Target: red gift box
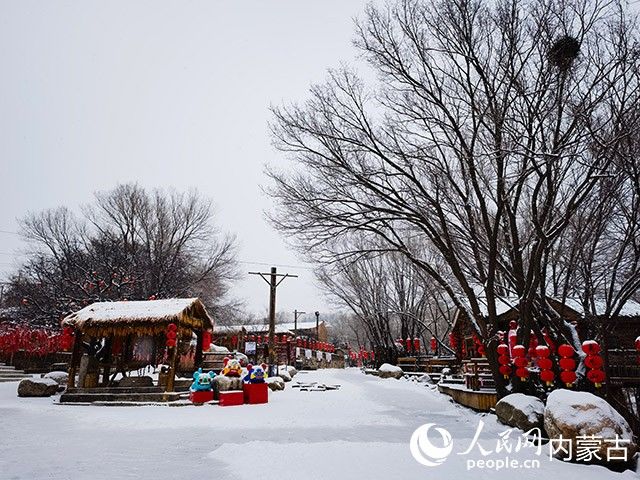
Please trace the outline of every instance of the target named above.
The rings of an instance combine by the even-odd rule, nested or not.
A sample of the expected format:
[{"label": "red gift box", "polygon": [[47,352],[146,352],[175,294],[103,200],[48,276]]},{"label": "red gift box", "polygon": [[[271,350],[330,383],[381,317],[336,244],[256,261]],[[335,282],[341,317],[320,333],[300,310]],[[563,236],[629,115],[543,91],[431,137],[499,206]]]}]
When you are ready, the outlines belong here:
[{"label": "red gift box", "polygon": [[190,391],[189,395],[189,399],[192,403],[197,404],[203,404],[210,401],[214,400],[214,393],[211,389],[210,391]]},{"label": "red gift box", "polygon": [[268,385],[265,383],[257,383],[255,384],[247,383],[243,385],[244,398],[244,402],[248,404],[259,404],[268,403]]},{"label": "red gift box", "polygon": [[219,403],[220,406],[226,406],[243,405],[244,401],[243,391],[224,391],[218,393]]}]

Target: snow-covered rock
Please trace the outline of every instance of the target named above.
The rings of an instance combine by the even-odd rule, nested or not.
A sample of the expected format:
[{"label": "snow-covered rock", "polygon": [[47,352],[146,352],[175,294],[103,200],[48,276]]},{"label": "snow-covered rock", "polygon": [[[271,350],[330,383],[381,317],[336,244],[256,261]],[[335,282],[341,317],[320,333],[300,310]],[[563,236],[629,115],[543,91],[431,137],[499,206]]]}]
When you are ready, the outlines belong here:
[{"label": "snow-covered rock", "polygon": [[54,395],[58,389],[58,383],[54,380],[50,378],[27,378],[22,380],[21,380],[18,386],[17,392],[19,397],[46,397]]},{"label": "snow-covered rock", "polygon": [[265,381],[268,385],[268,386],[272,391],[283,390],[285,389],[285,383],[283,379],[278,376],[274,376],[276,377],[269,377],[265,379]]},{"label": "snow-covered rock", "polygon": [[[589,459],[580,458],[580,462],[593,463],[607,463],[607,450],[614,445],[610,442],[616,440],[616,435],[622,440],[618,446],[627,450],[627,459],[631,460],[637,450],[637,446],[633,442],[632,432],[626,420],[607,402],[603,399],[587,392],[577,392],[564,389],[552,391],[548,398],[544,413],[544,425],[549,438],[554,439],[559,438],[570,439],[572,443],[572,456],[575,461],[579,452],[577,448],[580,444],[577,439],[580,436],[593,436],[602,440],[596,448],[595,452],[599,458],[594,457]],[[620,452],[616,451],[616,456],[620,456]]]},{"label": "snow-covered rock", "polygon": [[545,405],[539,398],[519,393],[515,393],[506,396],[496,403],[495,409],[498,419],[503,423],[510,426],[520,428],[526,432],[534,428],[543,428],[544,412]]},{"label": "snow-covered rock", "polygon": [[286,366],[283,365],[278,367],[278,377],[282,378],[282,380],[286,382],[290,382],[292,380],[292,376],[290,375],[288,370]]},{"label": "snow-covered rock", "polygon": [[56,381],[59,386],[59,390],[65,387],[67,383],[68,379],[68,373],[66,372],[58,371],[54,371],[48,373],[44,375],[44,378],[49,378],[55,381]]},{"label": "snow-covered rock", "polygon": [[250,363],[249,362],[248,356],[241,352],[235,351],[233,353],[233,357],[240,362],[242,366],[245,366]]},{"label": "snow-covered rock", "polygon": [[293,366],[291,365],[287,365],[286,368],[289,374],[292,378],[298,373],[297,369]]},{"label": "snow-covered rock", "polygon": [[430,375],[425,373],[416,379],[417,382],[422,383],[428,384],[432,384],[434,383],[433,380]]},{"label": "snow-covered rock", "polygon": [[378,369],[378,374],[380,378],[394,378],[398,379],[402,378],[404,374],[402,368],[387,363],[383,363]]},{"label": "snow-covered rock", "polygon": [[238,377],[230,377],[223,375],[216,375],[213,381],[214,385],[214,389],[219,392],[225,391],[236,390],[243,390],[243,385],[242,378]]}]

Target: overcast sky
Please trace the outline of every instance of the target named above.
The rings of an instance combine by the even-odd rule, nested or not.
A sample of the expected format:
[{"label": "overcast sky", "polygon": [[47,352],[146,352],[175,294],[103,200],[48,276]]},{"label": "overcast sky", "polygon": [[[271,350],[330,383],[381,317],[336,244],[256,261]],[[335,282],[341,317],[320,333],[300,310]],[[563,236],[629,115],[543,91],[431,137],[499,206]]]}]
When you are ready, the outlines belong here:
[{"label": "overcast sky", "polygon": [[[304,99],[311,83],[323,80],[327,69],[352,60],[356,53],[351,45],[354,17],[361,14],[365,0],[148,1],[54,1],[0,0],[0,202],[0,276],[4,279],[15,266],[21,246],[16,219],[28,212],[64,205],[75,208],[90,201],[94,191],[108,189],[120,182],[137,182],[146,187],[197,188],[216,202],[218,224],[239,237],[241,261],[305,266],[264,221],[263,211],[270,204],[258,188],[264,181],[264,163],[278,161],[278,153],[272,148],[267,127],[269,105]],[[330,311],[331,307],[317,292],[309,269],[278,268],[301,276],[285,282],[278,290],[278,310]],[[247,277],[236,285],[235,295],[246,298],[251,309],[264,314],[268,303],[268,287],[260,278]],[[268,269],[269,266],[244,264],[242,270]]]}]

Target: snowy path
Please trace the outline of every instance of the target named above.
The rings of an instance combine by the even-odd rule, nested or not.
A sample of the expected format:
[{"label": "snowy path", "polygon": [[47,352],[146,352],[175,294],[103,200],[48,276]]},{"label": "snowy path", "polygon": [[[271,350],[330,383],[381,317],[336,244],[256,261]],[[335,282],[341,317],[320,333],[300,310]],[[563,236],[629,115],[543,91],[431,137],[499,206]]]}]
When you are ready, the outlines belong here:
[{"label": "snowy path", "polygon": [[[356,369],[300,373],[294,380],[342,384],[340,391],[301,392],[287,384],[286,391],[270,393],[270,404],[225,408],[209,406],[173,408],[165,407],[98,407],[53,405],[51,399],[17,399],[15,383],[0,384],[0,479],[197,479],[314,479],[318,478],[373,479],[419,478],[440,479],[538,479],[550,474],[590,480],[639,478],[633,473],[615,474],[603,468],[564,464],[556,460],[549,461],[545,452],[539,458],[529,449],[509,456],[520,461],[528,458],[540,460],[540,467],[535,469],[467,470],[467,459],[482,459],[477,450],[467,456],[457,455],[470,445],[480,419],[486,423],[480,439],[482,447],[494,449],[500,432],[507,428],[496,423],[493,416],[481,416],[451,403],[448,398],[421,384],[366,376]],[[409,440],[413,431],[423,423],[435,423],[446,428],[453,437],[454,451],[442,466],[428,467],[418,464],[409,453]],[[502,453],[486,458],[505,458]]]}]

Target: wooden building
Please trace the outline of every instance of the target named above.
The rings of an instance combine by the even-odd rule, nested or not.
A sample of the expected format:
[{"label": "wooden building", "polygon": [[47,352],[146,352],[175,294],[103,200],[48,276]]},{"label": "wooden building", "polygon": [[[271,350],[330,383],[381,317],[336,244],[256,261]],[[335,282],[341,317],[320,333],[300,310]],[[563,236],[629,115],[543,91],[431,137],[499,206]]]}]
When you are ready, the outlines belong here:
[{"label": "wooden building", "polygon": [[[61,401],[72,398],[74,393],[79,399],[83,393],[96,393],[100,387],[113,389],[113,381],[117,373],[127,376],[130,372],[149,365],[157,366],[161,364],[168,365],[168,371],[164,372],[162,385],[144,385],[145,393],[173,392],[180,353],[195,342],[195,369],[202,360],[202,339],[204,330],[213,330],[213,322],[201,301],[197,298],[138,301],[99,302],[90,305],[66,317],[61,325],[73,329],[75,339],[70,363],[67,390]],[[82,383],[76,386],[76,377],[83,357],[83,366],[90,364],[91,375],[81,375]],[[167,334],[170,324],[175,325],[175,347],[167,349]]]}]

